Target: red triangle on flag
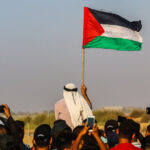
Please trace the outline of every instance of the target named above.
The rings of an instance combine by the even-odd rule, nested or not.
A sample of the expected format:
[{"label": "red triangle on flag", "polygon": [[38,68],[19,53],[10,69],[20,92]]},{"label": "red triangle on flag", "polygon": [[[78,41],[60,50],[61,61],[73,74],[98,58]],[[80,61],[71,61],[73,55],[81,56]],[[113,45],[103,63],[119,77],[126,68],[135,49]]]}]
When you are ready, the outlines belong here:
[{"label": "red triangle on flag", "polygon": [[84,20],[83,35],[83,46],[84,46],[88,43],[92,41],[92,40],[98,36],[102,35],[104,33],[104,29],[103,28],[100,24],[95,18],[87,7],[84,7]]}]

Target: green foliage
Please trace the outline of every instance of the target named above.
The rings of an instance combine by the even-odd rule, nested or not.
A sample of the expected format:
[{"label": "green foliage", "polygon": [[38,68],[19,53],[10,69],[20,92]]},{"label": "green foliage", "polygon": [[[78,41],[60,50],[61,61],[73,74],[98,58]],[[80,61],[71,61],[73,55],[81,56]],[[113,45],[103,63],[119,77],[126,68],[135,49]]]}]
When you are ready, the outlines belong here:
[{"label": "green foliage", "polygon": [[55,117],[53,112],[49,113],[47,112],[43,112],[45,113],[38,114],[38,113],[30,115],[19,116],[17,117],[16,115],[15,120],[20,120],[25,122],[25,129],[29,128],[28,127],[28,122],[29,124],[30,129],[34,129],[41,124],[48,124],[52,127],[55,120]]},{"label": "green foliage", "polygon": [[51,113],[51,114],[47,116],[47,117],[43,122],[43,123],[48,124],[52,127],[55,120],[55,118],[54,113]]},{"label": "green foliage", "polygon": [[28,122],[29,124],[32,120],[32,118],[30,116],[26,116],[24,119],[24,122],[27,123]]},{"label": "green foliage", "polygon": [[30,123],[32,121],[32,117],[28,115],[29,116],[20,117],[22,118],[18,118],[15,120],[20,120],[25,122],[25,124]]},{"label": "green foliage", "polygon": [[141,120],[141,123],[148,123],[150,120],[150,115],[149,115],[145,113],[142,115],[140,122]]},{"label": "green foliage", "polygon": [[97,119],[98,124],[100,125],[104,125],[107,120],[113,119],[117,120],[118,116],[121,115],[119,116],[124,116],[124,113],[119,111],[101,111],[97,110],[92,113],[94,114],[96,121]]},{"label": "green foliage", "polygon": [[47,118],[47,116],[44,112],[43,114],[39,114],[35,116],[33,120],[33,124],[38,126],[39,125],[43,123],[44,123],[44,122]]},{"label": "green foliage", "polygon": [[129,116],[133,118],[137,118],[141,117],[144,113],[144,112],[145,111],[141,110],[136,109],[138,110],[133,110],[130,114]]}]

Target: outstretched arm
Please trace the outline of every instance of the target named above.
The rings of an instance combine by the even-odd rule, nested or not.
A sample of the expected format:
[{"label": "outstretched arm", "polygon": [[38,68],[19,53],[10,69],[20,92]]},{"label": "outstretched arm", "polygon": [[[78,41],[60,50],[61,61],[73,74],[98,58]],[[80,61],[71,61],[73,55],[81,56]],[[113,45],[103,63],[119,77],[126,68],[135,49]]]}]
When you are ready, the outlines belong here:
[{"label": "outstretched arm", "polygon": [[103,150],[107,150],[106,146],[105,145],[99,136],[98,132],[98,128],[96,124],[94,124],[92,133],[97,142],[100,149]]},{"label": "outstretched arm", "polygon": [[20,131],[19,133],[20,129],[19,130],[17,125],[16,127],[16,122],[14,120],[11,115],[10,109],[9,109],[8,105],[4,104],[2,105],[4,108],[4,113],[7,119],[7,124],[9,129],[11,133],[11,135],[13,138],[16,145],[16,149],[19,148],[21,150],[23,150],[23,147],[22,142],[20,136]]},{"label": "outstretched arm", "polygon": [[81,86],[81,91],[83,96],[89,105],[92,110],[92,104],[89,98],[88,97],[86,92],[87,90],[86,86],[83,84]]},{"label": "outstretched arm", "polygon": [[78,150],[79,148],[80,143],[83,137],[87,132],[89,128],[87,125],[87,122],[86,122],[83,129],[81,131],[77,137],[73,145],[71,150]]}]

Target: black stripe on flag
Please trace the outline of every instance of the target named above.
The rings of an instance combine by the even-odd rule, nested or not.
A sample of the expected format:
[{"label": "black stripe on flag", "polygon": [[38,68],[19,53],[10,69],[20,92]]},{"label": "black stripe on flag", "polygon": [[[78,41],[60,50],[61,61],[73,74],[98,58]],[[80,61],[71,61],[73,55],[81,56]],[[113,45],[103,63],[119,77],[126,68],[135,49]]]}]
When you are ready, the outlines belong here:
[{"label": "black stripe on flag", "polygon": [[131,22],[116,14],[104,12],[103,11],[99,11],[89,8],[90,11],[99,23],[102,24],[116,25],[125,27],[139,32],[141,30],[142,26],[141,21],[135,21]]}]

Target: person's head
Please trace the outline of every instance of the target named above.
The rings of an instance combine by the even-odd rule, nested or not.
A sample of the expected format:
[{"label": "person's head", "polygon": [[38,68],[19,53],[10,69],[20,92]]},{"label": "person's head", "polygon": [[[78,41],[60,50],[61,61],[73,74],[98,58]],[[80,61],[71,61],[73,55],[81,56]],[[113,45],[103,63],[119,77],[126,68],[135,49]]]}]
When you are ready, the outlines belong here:
[{"label": "person's head", "polygon": [[64,86],[64,90],[70,92],[77,92],[78,90],[74,84],[72,83],[68,83],[68,84]]},{"label": "person's head", "polygon": [[17,126],[19,126],[23,131],[24,129],[25,124],[24,121],[16,120],[16,122]]},{"label": "person's head", "polygon": [[18,132],[19,130],[21,140],[23,141],[24,135],[24,129],[25,123],[23,121],[17,120],[16,119],[16,124],[18,128]]},{"label": "person's head", "polygon": [[60,120],[56,120],[54,123],[54,125],[51,131],[51,135],[53,139],[52,148],[56,148],[56,147],[60,141],[59,141],[58,137],[64,133],[65,131],[65,136],[68,132],[68,134],[72,133],[72,129],[67,125],[65,120],[58,119]]},{"label": "person's head", "polygon": [[117,134],[115,133],[117,132],[112,132],[112,133],[108,135],[107,140],[108,140],[108,144],[109,148],[112,148],[116,146],[119,142],[119,138]]},{"label": "person's head", "polygon": [[81,150],[86,150],[84,149],[93,150],[99,150],[99,147],[96,140],[93,135],[89,135],[89,133],[86,133],[83,137],[83,144]]},{"label": "person's head", "polygon": [[39,126],[35,129],[34,135],[34,139],[33,143],[36,147],[37,148],[39,149],[42,148],[48,149],[51,143],[51,130],[50,126],[46,124],[43,124]]},{"label": "person's head", "polygon": [[143,139],[141,144],[141,148],[145,150],[150,150],[150,135],[147,136]]},{"label": "person's head", "polygon": [[104,130],[100,129],[98,129],[99,136],[103,136],[104,138],[105,134]]},{"label": "person's head", "polygon": [[123,139],[127,141],[127,143],[130,143],[133,137],[133,135],[135,132],[132,127],[132,121],[130,120],[126,120],[122,122],[119,127],[119,139]]},{"label": "person's head", "polygon": [[[83,128],[85,127],[81,125],[79,127],[78,125],[75,129],[74,127],[73,133],[74,139],[73,144],[74,142]],[[81,148],[84,143],[83,138],[80,142],[79,146],[79,150]]]},{"label": "person's head", "polygon": [[78,135],[84,127],[85,126],[79,125],[81,126],[77,126],[76,129],[75,127],[73,131],[74,139],[76,139]]},{"label": "person's head", "polygon": [[132,142],[136,142],[139,136],[140,128],[140,124],[130,119],[128,119],[130,123],[132,129],[134,133],[132,137]]},{"label": "person's head", "polygon": [[150,135],[150,125],[148,125],[146,131],[145,136],[146,136]]},{"label": "person's head", "polygon": [[67,125],[65,120],[64,120],[58,119],[60,120],[56,120],[54,123],[54,125],[51,131],[51,135],[53,136],[57,136],[57,134],[58,134],[66,129],[71,130],[71,128]]},{"label": "person's head", "polygon": [[54,137],[54,141],[55,147],[56,148],[59,150],[70,150],[72,143],[72,141],[74,138],[73,134],[71,129],[67,128],[62,131],[60,132],[59,133],[58,135]]},{"label": "person's head", "polygon": [[13,150],[15,146],[14,142],[11,136],[4,134],[2,135],[0,135],[0,150]]},{"label": "person's head", "polygon": [[113,120],[108,120],[105,124],[105,126],[104,128],[107,138],[109,135],[110,134],[117,131],[118,127],[118,122],[117,121],[112,119]]},{"label": "person's head", "polygon": [[76,104],[76,95],[78,94],[78,90],[76,86],[72,83],[68,83],[70,84],[65,85],[63,91],[63,95],[66,102],[73,102],[73,104]]}]

